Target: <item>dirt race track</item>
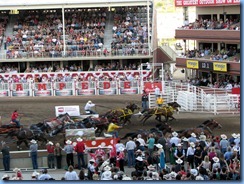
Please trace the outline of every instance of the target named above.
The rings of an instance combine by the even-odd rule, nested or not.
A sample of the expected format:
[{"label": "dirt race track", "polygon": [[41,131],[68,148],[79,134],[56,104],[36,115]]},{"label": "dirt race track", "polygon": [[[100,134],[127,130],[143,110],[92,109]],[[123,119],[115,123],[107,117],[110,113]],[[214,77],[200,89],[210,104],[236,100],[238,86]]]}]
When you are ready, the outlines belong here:
[{"label": "dirt race track", "polygon": [[[88,100],[92,100],[96,104],[104,106],[105,107],[96,107],[96,111],[101,115],[111,109],[115,109],[125,107],[127,102],[133,102],[140,106],[141,106],[141,95],[116,95],[112,96],[91,96],[69,97],[20,97],[18,98],[14,97],[0,98],[0,114],[2,117],[2,124],[8,124],[10,120],[11,114],[16,108],[20,113],[24,113],[24,116],[20,119],[21,123],[27,127],[28,125],[35,124],[41,122],[45,119],[55,118],[55,106],[76,105],[80,106],[81,113],[83,113],[83,108],[85,104]],[[214,134],[218,136],[223,133],[229,137],[233,133],[240,133],[240,115],[224,114],[217,115],[202,113],[192,113],[180,112],[179,114],[175,113],[174,117],[178,120],[170,122],[171,125],[174,130],[179,130],[187,128],[195,127],[203,122],[208,119],[215,119],[222,125],[222,129],[218,129],[214,130]],[[125,126],[120,130],[119,135],[121,138],[126,133],[135,131],[139,129],[144,129],[146,130],[154,127],[158,122],[154,120],[154,117],[149,119],[144,126],[139,122],[139,118],[135,115],[132,119],[132,124]],[[55,142],[61,138],[56,137],[49,139]],[[16,150],[16,144],[11,145],[11,150]],[[0,136],[0,140],[5,140],[4,136]],[[23,149],[26,149],[24,145],[22,145]]]}]

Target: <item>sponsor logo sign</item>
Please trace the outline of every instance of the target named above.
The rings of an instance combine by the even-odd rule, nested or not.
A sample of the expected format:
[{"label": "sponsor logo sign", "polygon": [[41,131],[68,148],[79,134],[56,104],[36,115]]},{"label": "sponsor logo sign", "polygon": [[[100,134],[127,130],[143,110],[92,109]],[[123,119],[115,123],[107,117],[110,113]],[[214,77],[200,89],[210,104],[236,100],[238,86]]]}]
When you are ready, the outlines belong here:
[{"label": "sponsor logo sign", "polygon": [[138,88],[131,88],[129,89],[120,89],[120,93],[123,94],[137,94],[138,92]]},{"label": "sponsor logo sign", "polygon": [[214,62],[213,65],[213,70],[216,71],[227,72],[227,63]]},{"label": "sponsor logo sign", "polygon": [[58,116],[61,114],[63,114],[67,113],[71,116],[80,116],[80,109],[78,105],[73,105],[75,106],[55,106],[55,115]]},{"label": "sponsor logo sign", "polygon": [[198,61],[194,60],[187,60],[186,63],[187,68],[196,69],[200,68],[199,67]]},{"label": "sponsor logo sign", "polygon": [[78,89],[77,92],[78,95],[85,95],[83,96],[88,95],[94,95],[95,93],[95,89]]}]

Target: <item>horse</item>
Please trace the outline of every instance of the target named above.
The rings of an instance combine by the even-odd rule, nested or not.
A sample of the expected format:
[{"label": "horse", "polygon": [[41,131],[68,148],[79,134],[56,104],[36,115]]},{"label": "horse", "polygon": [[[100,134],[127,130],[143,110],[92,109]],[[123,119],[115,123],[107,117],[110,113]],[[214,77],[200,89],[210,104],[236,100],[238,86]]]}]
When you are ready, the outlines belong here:
[{"label": "horse", "polygon": [[34,139],[38,141],[42,142],[42,144],[46,144],[47,142],[47,141],[46,137],[44,133],[40,131],[37,132],[28,128],[20,128],[22,129],[14,130],[10,131],[5,137],[6,138],[11,137],[11,138],[15,137],[17,140],[17,147],[19,151],[20,149],[20,145],[24,142],[26,147],[28,148],[29,146],[27,141],[30,140]]},{"label": "horse", "polygon": [[106,116],[108,118],[109,122],[113,122],[117,124],[118,123],[122,123],[124,126],[127,122],[131,123],[131,121],[130,120],[135,110],[139,110],[140,109],[139,106],[134,103],[129,103],[125,108],[119,109],[111,110],[104,114],[104,116]]},{"label": "horse", "polygon": [[169,121],[176,120],[173,116],[174,111],[178,111],[178,108],[182,107],[176,102],[170,102],[172,103],[167,103],[167,106],[151,108],[145,110],[141,112],[143,114],[143,118],[139,121],[143,122],[143,126],[147,120],[152,116],[155,115],[156,117],[155,119],[159,121],[161,121],[161,116],[164,116],[165,118],[165,122],[168,122],[170,117],[172,119]]},{"label": "horse", "polygon": [[203,133],[205,134],[203,135],[209,136],[213,136],[213,130],[217,128],[219,129],[222,128],[222,125],[215,120],[213,119],[209,120],[207,120],[203,122],[203,123],[198,126],[194,128],[190,128],[178,131],[177,132],[179,135],[179,137],[185,137],[187,138],[191,136],[191,133],[195,133],[198,137],[199,136]]},{"label": "horse", "polygon": [[79,129],[88,128],[92,128],[92,127],[96,129],[95,132],[98,136],[102,136],[101,135],[104,130],[107,130],[109,123],[108,118],[104,116],[101,116],[98,118],[91,116],[89,116],[81,121],[73,123],[67,124],[65,125],[64,129]]},{"label": "horse", "polygon": [[156,128],[161,131],[162,131],[162,132],[165,137],[166,133],[172,133],[173,131],[172,127],[170,125],[166,123],[161,124],[161,123],[157,125],[156,124]]},{"label": "horse", "polygon": [[66,114],[62,114],[53,119],[49,120],[45,120],[42,122],[46,125],[43,127],[46,127],[46,131],[49,133],[50,131],[52,132],[48,135],[52,136],[51,137],[58,134],[59,133],[63,131],[65,126],[70,123],[73,124],[74,122],[71,118],[68,113],[64,113]]}]

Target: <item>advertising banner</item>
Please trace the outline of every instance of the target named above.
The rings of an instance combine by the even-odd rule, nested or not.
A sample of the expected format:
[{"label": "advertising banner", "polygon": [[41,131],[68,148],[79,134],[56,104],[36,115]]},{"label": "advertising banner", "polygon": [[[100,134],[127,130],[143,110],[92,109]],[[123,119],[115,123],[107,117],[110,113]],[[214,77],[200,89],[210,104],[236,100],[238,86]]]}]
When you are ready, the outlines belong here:
[{"label": "advertising banner", "polygon": [[114,88],[112,89],[99,89],[99,95],[115,95],[116,93],[116,89]]},{"label": "advertising banner", "polygon": [[73,95],[73,91],[71,88],[70,90],[68,89],[64,90],[56,90],[55,93],[56,96],[69,96]]},{"label": "advertising banner", "polygon": [[216,71],[227,72],[227,63],[214,62],[213,65],[213,70]]},{"label": "advertising banner", "polygon": [[36,90],[34,92],[34,96],[52,96],[52,91],[50,90],[44,90],[40,91]]},{"label": "advertising banner", "polygon": [[120,89],[120,94],[138,94],[138,88],[126,88],[124,89]]},{"label": "advertising banner", "polygon": [[60,115],[60,114],[64,114],[67,113],[71,116],[80,116],[80,109],[78,105],[75,105],[71,106],[55,106],[55,113],[56,117]]},{"label": "advertising banner", "polygon": [[175,0],[175,5],[176,7],[189,6],[213,6],[217,5],[215,6],[224,5],[222,6],[227,5],[236,5],[240,4],[240,0]]},{"label": "advertising banner", "polygon": [[14,83],[13,82],[12,87],[13,93],[12,91],[12,96],[17,96],[21,97],[26,96],[30,96],[29,87],[29,83]]},{"label": "advertising banner", "polygon": [[77,91],[77,95],[82,95],[86,96],[87,94],[87,96],[91,95],[95,95],[95,89],[78,89]]},{"label": "advertising banner", "polygon": [[9,95],[8,92],[9,91],[0,91],[0,97],[5,97]]},{"label": "advertising banner", "polygon": [[55,83],[55,90],[56,88],[55,93],[55,95],[58,96],[69,96],[73,95],[73,83],[71,82],[57,82],[59,83]]},{"label": "advertising banner", "polygon": [[23,91],[14,91],[12,92],[12,96],[22,97],[27,96],[29,96],[29,91],[27,90]]},{"label": "advertising banner", "polygon": [[163,92],[162,83],[160,82],[144,82],[144,90],[148,93],[154,93],[155,91],[156,85],[160,90],[162,92]]},{"label": "advertising banner", "polygon": [[72,142],[76,142],[76,139],[80,137],[81,138],[85,140],[95,140],[95,129],[93,128],[86,128],[84,129],[67,129],[65,130],[65,134],[66,138],[72,141]]},{"label": "advertising banner", "polygon": [[198,61],[194,60],[186,60],[186,64],[187,68],[196,69],[200,68],[199,67]]},{"label": "advertising banner", "polygon": [[34,96],[52,96],[52,87],[51,83],[35,83],[34,86]]}]

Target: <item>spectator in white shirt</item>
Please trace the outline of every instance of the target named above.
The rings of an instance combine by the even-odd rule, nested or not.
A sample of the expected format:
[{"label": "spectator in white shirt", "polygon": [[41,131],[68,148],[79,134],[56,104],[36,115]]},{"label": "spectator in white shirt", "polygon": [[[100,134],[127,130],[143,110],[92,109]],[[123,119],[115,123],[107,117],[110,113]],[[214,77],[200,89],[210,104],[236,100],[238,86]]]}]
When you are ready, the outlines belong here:
[{"label": "spectator in white shirt", "polygon": [[77,174],[74,170],[73,166],[71,165],[70,165],[67,172],[66,172],[64,177],[66,181],[67,180],[79,180],[79,178]]}]

